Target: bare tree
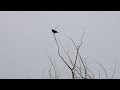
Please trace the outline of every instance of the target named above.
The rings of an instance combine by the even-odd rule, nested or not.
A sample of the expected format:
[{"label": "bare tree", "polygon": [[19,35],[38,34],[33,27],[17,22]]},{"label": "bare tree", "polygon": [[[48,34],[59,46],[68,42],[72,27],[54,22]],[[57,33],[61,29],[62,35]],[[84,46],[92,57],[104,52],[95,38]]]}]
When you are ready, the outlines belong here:
[{"label": "bare tree", "polygon": [[[60,73],[57,69],[57,67],[55,63],[53,63],[52,59],[53,58],[49,56],[46,50],[45,49],[46,54],[49,59],[51,64],[49,69],[48,70],[48,75],[47,77],[51,79],[59,79],[59,78],[61,74],[64,70],[67,66],[67,68],[69,71],[70,73],[71,71],[71,79],[95,79],[95,76],[92,70],[90,70],[90,68],[88,66],[87,62],[88,56],[87,58],[83,58],[80,53],[80,49],[83,43],[83,38],[85,34],[85,29],[84,32],[80,40],[81,40],[79,45],[76,44],[72,38],[68,36],[69,39],[73,44],[76,50],[75,58],[76,59],[72,60],[70,55],[69,52],[69,43],[68,46],[68,50],[66,50],[59,39],[57,41],[56,34],[57,33],[58,33],[57,31],[52,29],[53,34],[54,38],[57,48],[57,53],[58,55],[65,65],[61,70]],[[105,73],[106,79],[108,79],[107,71],[106,70],[101,63],[96,60],[94,60],[101,68],[102,66],[102,68]],[[70,63],[69,64],[65,58],[64,58],[60,52],[60,46],[61,46],[65,53]],[[115,64],[115,68],[113,73],[111,79],[113,79],[116,69],[116,61]],[[102,70],[99,70],[99,79],[101,78],[101,74],[100,71]]]}]

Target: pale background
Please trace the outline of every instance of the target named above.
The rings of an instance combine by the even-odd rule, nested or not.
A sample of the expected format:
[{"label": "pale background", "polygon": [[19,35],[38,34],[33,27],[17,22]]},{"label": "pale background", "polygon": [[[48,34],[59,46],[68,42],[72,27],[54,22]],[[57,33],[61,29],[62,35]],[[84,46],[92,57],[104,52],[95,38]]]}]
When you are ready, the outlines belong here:
[{"label": "pale background", "polygon": [[[115,78],[120,78],[120,39],[120,12],[114,11],[109,11],[111,12],[105,11],[0,11],[0,78],[3,79],[11,79],[22,78],[27,79],[28,75],[32,78],[42,78],[43,71],[47,72],[48,67],[49,69],[50,62],[46,54],[44,49],[46,49],[49,55],[57,59],[58,57],[56,53],[57,51],[56,45],[52,34],[51,29],[57,27],[55,26],[62,25],[56,29],[60,32],[57,36],[65,47],[67,48],[68,44],[68,39],[67,35],[71,37],[77,44],[79,44],[81,36],[83,32],[85,26],[85,35],[83,40],[83,44],[80,51],[82,56],[85,57],[89,56],[89,60],[91,59],[95,59],[99,61],[106,68],[108,75],[110,78],[112,74],[114,69],[115,61],[116,59],[116,71],[114,79]],[[90,62],[93,67],[94,68],[98,68],[94,61]],[[73,56],[74,52],[71,48],[71,52]],[[71,46],[69,47],[73,48],[75,47]],[[98,74],[97,70],[95,74]]]}]

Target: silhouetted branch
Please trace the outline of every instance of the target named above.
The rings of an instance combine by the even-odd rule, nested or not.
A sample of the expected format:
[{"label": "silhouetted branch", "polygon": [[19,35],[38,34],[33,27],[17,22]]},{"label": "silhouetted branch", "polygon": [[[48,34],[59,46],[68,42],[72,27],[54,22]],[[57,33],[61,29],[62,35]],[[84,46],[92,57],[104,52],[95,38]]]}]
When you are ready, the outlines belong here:
[{"label": "silhouetted branch", "polygon": [[58,77],[58,79],[65,68],[67,66],[65,65],[60,72],[59,71]]},{"label": "silhouetted branch", "polygon": [[70,39],[73,43],[77,51],[76,57],[73,69],[74,69],[75,66],[77,61],[77,57],[78,55],[80,59],[84,68],[85,71],[85,65],[81,56],[79,52],[79,48],[80,48],[82,44],[82,40],[84,35],[84,32],[81,39],[81,43],[77,48],[77,46],[73,40],[73,39],[69,37]]},{"label": "silhouetted branch", "polygon": [[48,57],[50,61],[52,66],[55,73],[55,77],[57,80],[57,72],[55,67],[49,55],[48,55],[46,50],[45,49],[46,54]]},{"label": "silhouetted branch", "polygon": [[101,63],[100,63],[96,60],[92,59],[99,64],[103,69],[105,73],[107,80],[108,78],[106,70]]},{"label": "silhouetted branch", "polygon": [[[58,70],[57,66],[55,62],[55,61],[54,59],[54,64],[51,58],[47,53],[46,51],[46,53],[50,61],[51,65],[49,71],[48,69],[49,73],[50,74],[48,74],[51,80],[52,79],[58,79],[65,68],[67,66],[69,71],[66,73],[70,72],[68,73],[72,73],[71,74],[72,79],[95,79],[95,77],[93,71],[92,72],[88,66],[87,62],[87,58],[85,58],[81,57],[80,50],[81,45],[82,47],[83,42],[83,38],[85,34],[85,30],[84,28],[84,33],[82,35],[81,39],[80,44],[76,45],[76,44],[72,38],[68,36],[70,40],[71,40],[75,47],[76,51],[75,54],[76,52],[75,57],[73,61],[69,53],[69,41],[68,44],[68,50],[66,50],[62,44],[59,39],[57,40],[55,35],[57,34],[55,33],[59,33],[55,30],[51,32],[53,32],[53,34],[57,47],[57,52],[60,58],[65,64],[65,66],[61,69],[60,73],[59,71],[56,70]],[[106,70],[101,63],[100,63],[96,60],[94,60],[97,64],[101,66],[104,72],[107,79],[108,79],[108,76]],[[66,59],[61,55],[60,50],[61,50],[60,47],[61,45],[62,48],[64,51],[67,57],[67,59],[70,61],[66,61]],[[116,68],[116,63],[115,61],[115,67],[111,78],[112,80],[115,74]],[[101,78],[101,74],[99,69],[99,79]],[[54,74],[52,74],[52,67],[53,69]],[[59,45],[60,43],[60,45],[59,47]],[[59,43],[58,42],[59,40]]]},{"label": "silhouetted branch", "polygon": [[48,71],[49,71],[50,79],[54,79],[53,75],[51,73],[51,65],[50,68]]},{"label": "silhouetted branch", "polygon": [[115,66],[113,74],[111,78],[112,79],[113,79],[116,69],[116,59],[115,61]]},{"label": "silhouetted branch", "polygon": [[66,54],[72,65],[73,65],[73,63],[70,56],[65,49],[61,43],[59,39],[58,40],[59,42]]},{"label": "silhouetted branch", "polygon": [[71,68],[64,59],[61,55],[59,51],[59,46],[56,39],[54,32],[53,35],[55,39],[58,49],[58,54],[60,57],[70,70],[71,70]]},{"label": "silhouetted branch", "polygon": [[69,54],[69,40],[68,42],[68,56]]},{"label": "silhouetted branch", "polygon": [[43,69],[42,79],[43,78],[44,80],[44,75],[45,69]]},{"label": "silhouetted branch", "polygon": [[31,78],[28,74],[28,78],[31,79]]},{"label": "silhouetted branch", "polygon": [[86,58],[85,61],[85,78],[87,78],[87,67]]},{"label": "silhouetted branch", "polygon": [[54,33],[53,34],[53,35],[55,39],[58,49],[58,54],[63,61],[71,71],[73,79],[74,79],[74,73],[72,69],[64,59],[61,55],[59,51],[59,46]]},{"label": "silhouetted branch", "polygon": [[100,78],[100,69],[99,71],[99,80]]}]

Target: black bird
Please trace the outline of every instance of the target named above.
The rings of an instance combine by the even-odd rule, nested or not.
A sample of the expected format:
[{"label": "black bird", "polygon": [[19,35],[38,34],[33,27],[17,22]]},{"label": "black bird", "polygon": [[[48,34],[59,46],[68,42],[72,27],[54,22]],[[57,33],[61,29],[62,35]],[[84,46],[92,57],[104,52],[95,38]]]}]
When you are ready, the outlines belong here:
[{"label": "black bird", "polygon": [[57,30],[52,29],[52,31],[55,35],[55,33],[60,33],[56,31]]}]

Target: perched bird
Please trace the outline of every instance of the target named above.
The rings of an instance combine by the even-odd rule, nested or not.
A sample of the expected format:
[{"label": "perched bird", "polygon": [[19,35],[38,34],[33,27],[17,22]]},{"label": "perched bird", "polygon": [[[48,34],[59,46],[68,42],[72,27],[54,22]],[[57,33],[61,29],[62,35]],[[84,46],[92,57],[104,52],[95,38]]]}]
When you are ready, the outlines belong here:
[{"label": "perched bird", "polygon": [[60,33],[56,31],[57,30],[52,29],[52,31],[55,35],[55,33]]}]

